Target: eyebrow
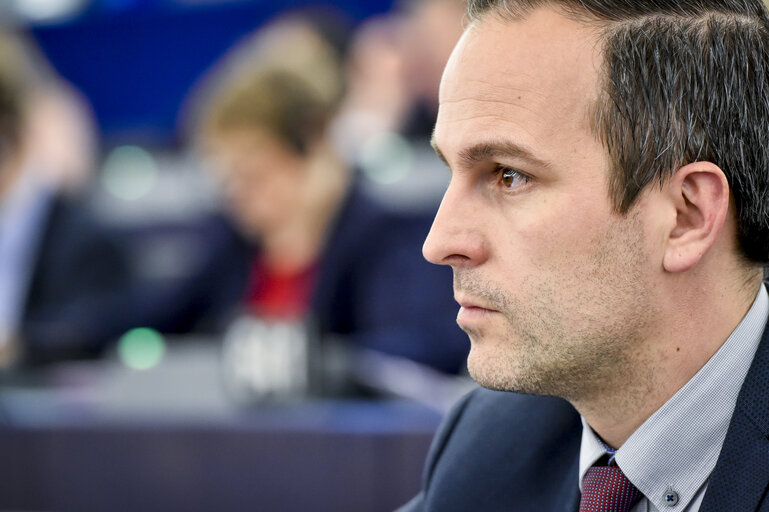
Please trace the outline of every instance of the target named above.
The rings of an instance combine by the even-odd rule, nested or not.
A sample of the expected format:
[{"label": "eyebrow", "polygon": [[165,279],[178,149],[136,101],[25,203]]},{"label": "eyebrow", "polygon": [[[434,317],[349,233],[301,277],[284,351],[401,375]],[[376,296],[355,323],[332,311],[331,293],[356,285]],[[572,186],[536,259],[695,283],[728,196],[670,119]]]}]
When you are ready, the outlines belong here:
[{"label": "eyebrow", "polygon": [[[471,167],[479,162],[502,157],[509,157],[518,158],[540,168],[550,168],[551,164],[544,160],[535,157],[530,150],[523,146],[509,141],[486,141],[477,143],[462,150],[459,155],[459,159],[462,165],[466,167]],[[447,159],[438,146],[434,136],[431,140],[431,144],[437,155],[446,165],[450,167]]]}]

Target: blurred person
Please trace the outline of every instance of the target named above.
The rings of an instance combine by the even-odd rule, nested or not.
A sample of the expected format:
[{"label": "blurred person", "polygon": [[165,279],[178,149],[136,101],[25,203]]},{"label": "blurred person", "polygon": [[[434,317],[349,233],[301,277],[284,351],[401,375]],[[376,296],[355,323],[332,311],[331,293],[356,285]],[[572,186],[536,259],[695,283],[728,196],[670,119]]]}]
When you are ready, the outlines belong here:
[{"label": "blurred person", "polygon": [[[82,182],[82,178],[65,179],[68,168],[51,156],[64,154],[47,144],[54,139],[41,137],[42,127],[49,133],[55,128],[61,131],[61,139],[73,140],[72,133],[77,127],[58,122],[45,113],[56,87],[56,78],[22,37],[4,32],[0,37],[0,341],[4,366],[20,362],[39,362],[95,354],[122,328],[105,300],[128,283],[128,268],[117,243],[100,225],[74,195],[63,191],[76,188],[64,183]],[[88,157],[76,156],[70,147],[65,153],[73,155],[71,162],[77,162],[77,173],[86,173],[81,166],[92,163]],[[59,105],[63,105],[65,96],[59,96]]]},{"label": "blurred person", "polygon": [[351,42],[346,63],[347,91],[332,126],[334,141],[342,154],[349,162],[358,162],[362,150],[368,141],[382,133],[400,131],[412,100],[406,81],[406,63],[401,41],[402,25],[400,18],[392,14],[386,14],[366,21],[356,30]]},{"label": "blurred person", "polygon": [[431,209],[436,206],[446,185],[446,173],[428,143],[438,104],[436,92],[442,69],[454,44],[461,34],[463,10],[461,0],[417,0],[398,3],[395,11],[367,21],[358,29],[349,46],[347,63],[348,91],[333,125],[333,136],[340,153],[367,176],[369,188],[385,201],[401,209]]},{"label": "blurred person", "polygon": [[[198,296],[224,296],[238,289],[240,304],[254,317],[277,321],[310,319],[322,338],[342,337],[348,346],[405,358],[447,373],[456,373],[463,365],[466,351],[457,328],[450,323],[450,302],[440,296],[450,288],[450,274],[432,269],[419,256],[420,241],[429,226],[429,217],[394,213],[365,194],[355,171],[337,154],[328,138],[328,125],[336,107],[307,82],[306,78],[284,68],[260,66],[245,68],[225,78],[203,108],[198,137],[222,184],[225,206],[238,231],[229,250],[212,267],[207,282],[220,291],[200,288]],[[232,264],[241,253],[240,265]]]},{"label": "blurred person", "polygon": [[411,139],[430,139],[438,109],[438,90],[443,70],[449,57],[463,30],[464,4],[463,0],[416,0],[405,2],[401,8],[403,15],[401,43],[404,57],[406,86],[411,97],[411,105],[400,131]]},{"label": "blurred person", "polygon": [[39,84],[27,109],[28,152],[29,166],[37,171],[52,187],[67,195],[77,195],[90,185],[97,167],[98,137],[95,120],[87,99],[71,85],[60,79],[52,79]]},{"label": "blurred person", "polygon": [[344,145],[346,136],[358,140],[364,137],[359,131],[372,135],[379,131],[389,131],[402,134],[412,141],[426,143],[430,136],[438,107],[437,91],[443,69],[455,44],[461,35],[464,6],[462,0],[415,0],[400,3],[395,11],[364,22],[353,36],[348,53],[347,71],[349,85],[339,117],[340,143]]}]

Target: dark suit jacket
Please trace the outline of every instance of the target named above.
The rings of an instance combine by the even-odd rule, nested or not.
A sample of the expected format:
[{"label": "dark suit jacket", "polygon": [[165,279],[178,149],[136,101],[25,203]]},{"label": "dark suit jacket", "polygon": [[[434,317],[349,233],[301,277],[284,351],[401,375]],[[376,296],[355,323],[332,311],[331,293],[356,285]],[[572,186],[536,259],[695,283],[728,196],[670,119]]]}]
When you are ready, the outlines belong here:
[{"label": "dark suit jacket", "polygon": [[63,358],[96,355],[109,342],[116,338],[132,326],[132,315],[124,292],[130,281],[129,268],[118,241],[104,229],[81,203],[62,197],[53,197],[43,223],[23,312],[21,333],[24,353],[27,362],[45,362]]},{"label": "dark suit jacket", "polygon": [[464,368],[469,345],[466,336],[455,323],[458,307],[452,298],[452,273],[449,268],[432,265],[422,258],[421,247],[432,223],[434,212],[414,213],[396,212],[375,200],[354,183],[343,205],[323,251],[312,303],[312,311],[321,333],[344,337],[354,345],[410,359],[445,372],[454,373]]},{"label": "dark suit jacket", "polygon": [[[436,434],[426,464],[422,492],[398,512],[495,512],[573,512],[579,509],[578,466],[581,432],[579,416],[567,402],[556,398],[528,396],[480,389],[469,394],[453,409]],[[767,329],[739,395],[722,450],[709,482],[700,512],[769,512],[769,329]]]}]

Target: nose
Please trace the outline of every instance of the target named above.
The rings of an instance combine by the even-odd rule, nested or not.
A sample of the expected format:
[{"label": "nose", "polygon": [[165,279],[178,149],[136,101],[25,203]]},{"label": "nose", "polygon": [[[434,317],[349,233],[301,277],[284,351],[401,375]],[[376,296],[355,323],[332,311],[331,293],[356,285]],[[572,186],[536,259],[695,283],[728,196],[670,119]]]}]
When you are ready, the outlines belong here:
[{"label": "nose", "polygon": [[432,263],[442,265],[449,265],[453,267],[471,267],[479,265],[488,258],[485,239],[482,232],[483,224],[482,211],[479,205],[475,204],[472,192],[468,189],[462,188],[461,184],[455,185],[452,181],[444,196],[429,233],[423,246],[423,256]]}]

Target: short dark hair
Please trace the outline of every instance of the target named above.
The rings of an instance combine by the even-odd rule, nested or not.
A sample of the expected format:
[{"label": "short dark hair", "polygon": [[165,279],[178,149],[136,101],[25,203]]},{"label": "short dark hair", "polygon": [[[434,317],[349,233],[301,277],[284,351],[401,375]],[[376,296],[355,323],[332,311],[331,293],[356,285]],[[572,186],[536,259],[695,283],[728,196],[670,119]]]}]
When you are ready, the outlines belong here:
[{"label": "short dark hair", "polygon": [[762,0],[468,0],[468,14],[472,22],[490,13],[506,19],[520,19],[539,6],[552,5],[574,20],[600,22],[604,28],[602,86],[592,112],[594,131],[607,148],[612,164],[609,191],[616,211],[627,213],[642,191],[651,184],[662,183],[683,165],[697,161],[711,161],[723,170],[730,185],[737,215],[738,243],[743,255],[751,262],[765,264],[769,262],[769,17]]}]

